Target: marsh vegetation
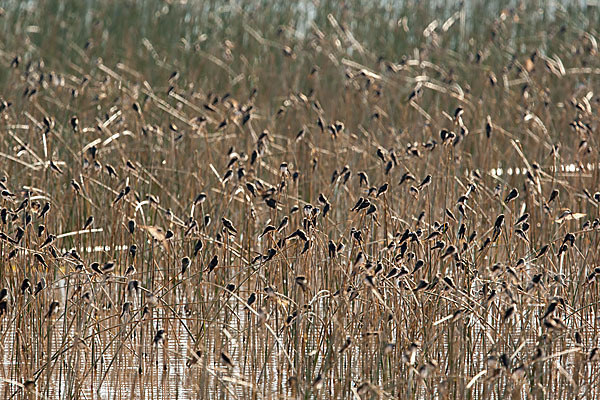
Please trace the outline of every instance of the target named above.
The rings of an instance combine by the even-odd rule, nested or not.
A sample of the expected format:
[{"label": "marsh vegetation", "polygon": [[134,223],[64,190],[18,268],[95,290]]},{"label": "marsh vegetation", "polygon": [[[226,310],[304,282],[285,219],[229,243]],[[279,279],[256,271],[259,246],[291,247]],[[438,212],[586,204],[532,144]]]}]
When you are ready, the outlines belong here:
[{"label": "marsh vegetation", "polygon": [[418,2],[305,1],[298,4],[225,1],[4,1],[0,19],[0,358],[1,398],[69,398],[86,399],[165,398],[386,398],[589,398],[599,398],[600,214],[598,9],[550,2],[472,2],[440,5]]}]

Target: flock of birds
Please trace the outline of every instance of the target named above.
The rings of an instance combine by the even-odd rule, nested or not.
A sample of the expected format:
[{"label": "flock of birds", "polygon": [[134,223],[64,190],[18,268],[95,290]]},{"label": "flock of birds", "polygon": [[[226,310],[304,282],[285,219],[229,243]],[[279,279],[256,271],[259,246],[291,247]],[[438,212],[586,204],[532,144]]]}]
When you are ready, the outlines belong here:
[{"label": "flock of birds", "polygon": [[[391,366],[420,383],[445,378],[452,360],[465,354],[440,355],[455,331],[481,331],[489,344],[469,370],[465,388],[504,377],[520,388],[538,365],[548,365],[575,388],[579,385],[573,365],[592,365],[600,359],[593,309],[596,289],[600,193],[597,186],[598,171],[588,171],[582,162],[579,174],[560,176],[556,168],[571,149],[512,136],[489,115],[480,118],[471,97],[458,97],[459,107],[433,121],[423,92],[432,88],[418,81],[397,106],[422,125],[425,137],[381,130],[392,112],[383,109],[393,79],[418,68],[424,61],[404,60],[397,64],[380,60],[381,71],[347,65],[343,71],[345,106],[374,110],[359,124],[350,111],[334,119],[319,99],[326,95],[317,89],[287,93],[272,115],[258,88],[243,94],[205,92],[184,86],[182,74],[175,70],[159,90],[133,81],[125,63],[113,68],[98,62],[90,75],[50,71],[38,60],[10,59],[10,77],[25,89],[3,93],[0,116],[3,131],[0,226],[3,288],[0,292],[1,331],[29,331],[31,348],[20,350],[25,372],[17,386],[35,392],[65,349],[48,344],[49,354],[43,351],[47,326],[59,329],[70,349],[89,349],[103,331],[80,317],[93,314],[110,332],[124,329],[137,341],[146,322],[152,332],[145,344],[156,350],[183,333],[191,343],[186,366],[219,364],[221,375],[240,368],[243,352],[218,335],[217,320],[227,326],[234,314],[260,339],[277,347],[293,391],[317,393],[354,359],[373,364],[377,358],[362,359],[358,351],[375,336],[379,342],[372,352],[392,360]],[[597,96],[591,92],[565,103],[573,132],[582,138],[574,152],[596,163]],[[479,151],[476,142],[488,143],[487,154],[501,153],[499,142],[514,149],[524,174],[507,179],[484,172],[495,166]],[[297,339],[314,342],[320,365],[311,378],[301,374],[308,357]],[[514,59],[511,68],[528,77],[545,67],[536,51],[520,67]],[[366,377],[351,389],[358,397],[384,390]],[[532,83],[507,96],[507,104],[536,97]],[[313,81],[331,65],[310,68],[309,79]],[[491,74],[485,90],[492,90],[499,84]],[[283,48],[284,60],[294,60],[292,48]],[[150,350],[129,349],[133,360]],[[327,320],[317,333],[314,316]],[[254,335],[240,333],[246,347]],[[556,361],[571,356],[568,367]],[[139,374],[147,369],[139,361]]]}]

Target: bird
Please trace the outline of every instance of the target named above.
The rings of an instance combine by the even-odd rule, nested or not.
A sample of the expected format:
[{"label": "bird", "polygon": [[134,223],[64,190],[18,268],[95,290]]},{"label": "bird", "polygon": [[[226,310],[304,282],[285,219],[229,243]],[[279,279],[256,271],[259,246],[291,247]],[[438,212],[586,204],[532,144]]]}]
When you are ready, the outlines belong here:
[{"label": "bird", "polygon": [[298,229],[286,238],[289,239],[287,240],[297,237],[303,241],[305,241],[305,243],[308,239],[305,232],[303,230],[299,229]]},{"label": "bird", "polygon": [[520,216],[517,220],[514,225],[516,226],[525,221],[529,218],[529,213],[524,213],[524,214]]},{"label": "bird", "polygon": [[375,204],[371,204],[365,215],[366,216],[373,214],[377,211],[377,206],[376,208]]},{"label": "bird", "polygon": [[226,229],[228,233],[234,234],[234,235],[238,233],[237,229],[236,229],[231,221],[223,217],[222,216],[221,222],[222,220],[222,223]]},{"label": "bird", "polygon": [[94,263],[90,264],[90,268],[95,272],[100,275],[103,275],[103,271],[100,268],[100,266],[98,262],[92,262]]},{"label": "bird", "polygon": [[411,174],[409,172],[405,172],[407,173],[404,173],[399,182],[399,185],[401,185],[405,182],[410,181],[415,181],[415,177]]},{"label": "bird", "polygon": [[329,240],[328,245],[328,253],[330,258],[331,258],[335,257],[337,250],[335,243],[331,240]]},{"label": "bird", "polygon": [[413,290],[413,291],[417,292],[429,286],[429,282],[427,280],[423,279],[421,279]]},{"label": "bird", "polygon": [[194,257],[197,256],[197,255],[202,248],[203,247],[203,243],[201,239],[198,239],[196,243],[195,244],[193,253]]},{"label": "bird", "polygon": [[131,258],[135,258],[135,257],[137,253],[137,245],[133,244],[129,247],[129,253],[131,256]]},{"label": "bird", "polygon": [[515,188],[513,188],[507,195],[504,200],[504,202],[508,204],[511,201],[515,199],[519,196],[519,193],[517,189]]},{"label": "bird", "polygon": [[22,282],[20,288],[22,294],[25,294],[26,291],[29,291],[31,294],[32,286],[31,281],[27,278],[25,278]]},{"label": "bird", "polygon": [[107,274],[113,272],[115,268],[115,263],[111,261],[104,264],[102,268],[102,273]]},{"label": "bird", "polygon": [[261,238],[267,234],[267,233],[275,231],[277,229],[272,225],[267,225],[263,231],[261,235],[259,235],[259,238]]},{"label": "bird", "polygon": [[432,181],[432,177],[431,175],[427,175],[423,180],[417,187],[417,188],[419,191],[423,189],[428,186],[431,182]]},{"label": "bird", "polygon": [[135,227],[136,225],[135,220],[131,219],[129,220],[128,221],[128,225],[127,225],[129,233],[132,235],[133,235],[135,231]]},{"label": "bird", "polygon": [[221,351],[220,358],[221,362],[227,366],[228,367],[233,368],[234,366],[231,357],[227,352],[223,351],[222,353]]},{"label": "bird", "polygon": [[56,236],[52,234],[49,234],[47,238],[40,246],[40,250],[46,247],[51,244],[55,239],[56,241]]},{"label": "bird", "polygon": [[57,301],[52,301],[50,304],[46,317],[47,319],[51,317],[57,313],[59,309],[60,305],[61,304]]},{"label": "bird", "polygon": [[251,293],[247,301],[247,306],[251,307],[250,306],[256,301],[256,293]]},{"label": "bird", "polygon": [[442,259],[444,259],[453,254],[457,251],[456,250],[455,246],[451,245],[447,247],[444,253],[441,258]]},{"label": "bird", "polygon": [[82,230],[86,230],[92,226],[94,221],[94,217],[93,215],[88,217],[82,229]]},{"label": "bird", "polygon": [[218,257],[217,255],[214,255],[208,265],[208,269],[209,273],[213,271],[218,265],[219,262]]},{"label": "bird", "polygon": [[543,246],[535,256],[534,259],[538,259],[542,257],[547,251],[549,247],[547,244]]},{"label": "bird", "polygon": [[267,198],[266,200],[265,198],[265,202],[267,206],[273,209],[276,209],[277,207],[277,201],[275,199],[271,198]]},{"label": "bird", "polygon": [[38,253],[35,253],[34,256],[38,262],[44,266],[44,267],[48,269],[49,268],[44,259],[42,255]]},{"label": "bird", "polygon": [[51,204],[48,202],[46,202],[41,211],[39,215],[38,216],[40,219],[44,217],[49,211],[51,207]]},{"label": "bird", "polygon": [[361,187],[364,186],[368,187],[369,185],[369,180],[368,176],[365,171],[361,171],[357,173],[357,175],[359,178],[359,184]]},{"label": "bird", "polygon": [[202,192],[201,193],[197,195],[194,201],[194,204],[201,204],[205,202],[207,197],[206,193]]},{"label": "bird", "polygon": [[284,216],[279,225],[277,229],[277,232],[282,232],[289,224],[289,218],[288,216]]},{"label": "bird", "polygon": [[386,181],[382,186],[381,185],[377,191],[376,197],[380,197],[379,196],[386,193],[388,189],[389,185]]},{"label": "bird", "polygon": [[166,339],[166,333],[164,329],[159,329],[156,333],[153,340],[153,345],[158,346],[158,345],[163,343]]},{"label": "bird", "polygon": [[262,262],[267,262],[271,260],[277,253],[277,250],[273,248],[270,248],[267,252],[267,254],[263,256],[258,256],[261,257],[262,257]]},{"label": "bird", "polygon": [[549,204],[555,199],[556,199],[559,194],[559,190],[557,189],[553,189],[549,198],[547,202],[547,204]]},{"label": "bird", "polygon": [[548,306],[545,312],[541,318],[539,319],[543,320],[545,319],[556,310],[558,303],[557,301],[552,301]]},{"label": "bird", "polygon": [[81,187],[76,181],[72,179],[71,181],[71,185],[77,194],[79,194],[81,191]]}]

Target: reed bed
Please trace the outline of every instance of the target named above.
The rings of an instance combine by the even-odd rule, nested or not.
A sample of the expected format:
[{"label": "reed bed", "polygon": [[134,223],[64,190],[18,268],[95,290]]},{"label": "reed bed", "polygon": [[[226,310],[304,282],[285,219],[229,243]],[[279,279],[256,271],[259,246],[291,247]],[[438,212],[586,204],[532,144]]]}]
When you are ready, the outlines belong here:
[{"label": "reed bed", "polygon": [[0,12],[0,361],[1,398],[151,399],[204,398],[400,398],[404,399],[599,398],[600,214],[598,9],[594,6],[548,2],[416,2],[307,1],[298,3],[215,1],[39,1],[6,1]]}]

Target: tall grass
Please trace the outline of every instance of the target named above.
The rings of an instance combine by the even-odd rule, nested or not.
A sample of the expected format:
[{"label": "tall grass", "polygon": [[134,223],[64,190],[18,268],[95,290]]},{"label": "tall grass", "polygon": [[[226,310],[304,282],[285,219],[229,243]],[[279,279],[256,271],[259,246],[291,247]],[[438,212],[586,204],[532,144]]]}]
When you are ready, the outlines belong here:
[{"label": "tall grass", "polygon": [[464,3],[325,1],[294,4],[268,2],[118,1],[41,1],[5,3],[0,22],[0,173],[2,177],[0,285],[8,290],[1,300],[1,398],[576,398],[598,398],[599,221],[598,87],[597,8],[550,2],[471,2]]}]

